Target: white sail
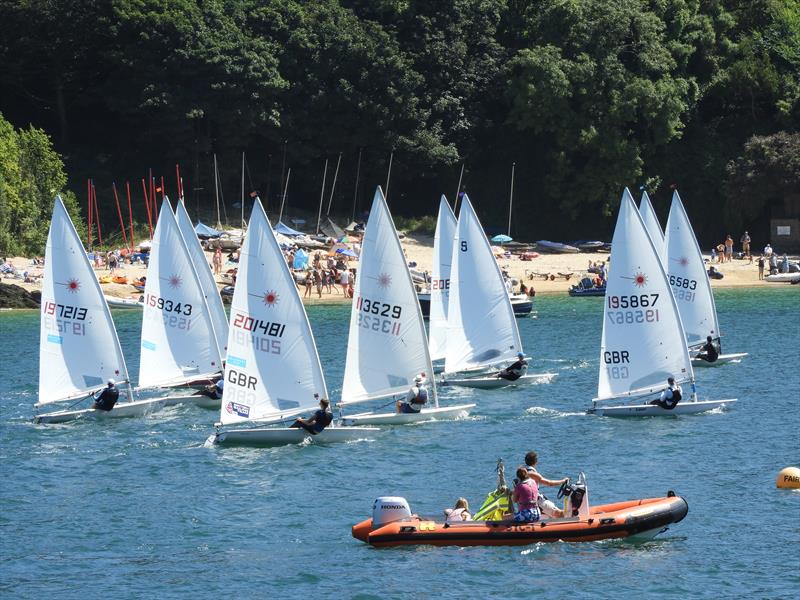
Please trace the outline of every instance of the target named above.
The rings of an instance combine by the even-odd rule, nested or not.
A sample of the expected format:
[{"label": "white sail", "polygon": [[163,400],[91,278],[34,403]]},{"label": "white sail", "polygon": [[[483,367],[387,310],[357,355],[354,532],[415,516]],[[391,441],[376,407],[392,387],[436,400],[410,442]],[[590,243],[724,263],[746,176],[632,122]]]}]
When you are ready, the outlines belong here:
[{"label": "white sail", "polygon": [[464,194],[453,249],[449,306],[445,371],[450,373],[489,366],[500,362],[516,360],[517,353],[522,352],[522,344],[513,310],[500,269],[492,253],[488,240],[468,197]]},{"label": "white sail", "polygon": [[457,223],[455,216],[444,195],[441,196],[440,205],[434,240],[432,275],[430,286],[430,293],[429,344],[431,359],[435,360],[444,359],[446,352],[447,325],[452,251],[454,238],[456,233]]},{"label": "white sail", "polygon": [[423,373],[432,380],[432,368],[421,310],[398,236],[380,187],[377,187],[363,240],[352,308],[342,395],[342,405],[406,393],[416,375]]},{"label": "white sail", "polygon": [[667,226],[666,240],[668,260],[666,266],[671,286],[678,306],[688,345],[693,346],[705,343],[707,336],[720,337],[719,326],[713,293],[699,246],[678,192],[674,191]]},{"label": "white sail", "polygon": [[167,198],[164,198],[152,242],[144,294],[144,304],[141,337],[139,383],[140,387],[169,386],[221,372],[222,362],[205,296],[187,247]]},{"label": "white sail", "polygon": [[664,262],[666,258],[665,241],[665,237],[647,192],[643,191],[642,197],[640,202],[639,211],[646,228],[660,259]]},{"label": "white sail", "polygon": [[183,201],[177,203],[175,212],[178,225],[191,256],[196,271],[202,285],[213,324],[220,354],[224,359],[226,352],[228,333],[228,318],[212,271],[192,225]]},{"label": "white sail", "polygon": [[622,198],[617,222],[612,242],[611,267],[606,288],[597,400],[602,400],[664,388],[668,377],[673,376],[678,382],[693,379],[693,372],[677,307],[664,268],[627,187]]},{"label": "white sail", "polygon": [[81,396],[104,386],[108,378],[128,382],[128,374],[112,318],[98,281],[76,231],[60,197],[56,197],[46,246],[45,267],[41,301],[40,333],[39,396],[38,404],[45,404]]},{"label": "white sail", "polygon": [[276,420],[318,407],[315,393],[327,398],[327,389],[313,335],[295,283],[260,201],[256,199],[243,245],[231,309],[225,382],[220,421],[224,424],[253,420]]}]

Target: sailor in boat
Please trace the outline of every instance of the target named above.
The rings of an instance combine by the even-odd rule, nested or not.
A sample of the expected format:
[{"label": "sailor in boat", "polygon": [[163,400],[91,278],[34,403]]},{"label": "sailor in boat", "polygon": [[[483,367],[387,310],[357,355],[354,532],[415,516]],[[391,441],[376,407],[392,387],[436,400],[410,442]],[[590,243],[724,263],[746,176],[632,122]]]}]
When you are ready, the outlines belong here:
[{"label": "sailor in boat", "polygon": [[662,393],[659,399],[654,400],[649,403],[652,405],[658,405],[665,409],[670,410],[674,409],[677,404],[679,403],[682,398],[682,394],[680,386],[676,384],[673,377],[669,377],[667,381],[668,382],[668,386]]},{"label": "sailor in boat", "polygon": [[521,378],[527,371],[528,365],[524,354],[520,352],[517,355],[517,361],[497,373],[496,377],[505,379],[511,381],[515,381]]},{"label": "sailor in boat", "polygon": [[538,492],[538,486],[534,479],[531,478],[525,466],[521,466],[516,470],[517,480],[512,496],[513,502],[517,504],[517,509],[514,513],[513,521],[520,522],[537,522],[540,518],[540,514],[537,502]]},{"label": "sailor in boat", "polygon": [[[542,476],[535,468],[538,461],[538,454],[534,451],[530,451],[525,456],[525,464],[530,478],[537,483],[537,486],[559,486],[569,481],[568,477],[558,480],[550,480]],[[537,499],[537,504],[542,514],[552,518],[562,518],[565,514],[555,504],[539,492]]]},{"label": "sailor in boat", "polygon": [[409,390],[406,399],[397,401],[396,406],[397,413],[405,413],[412,414],[419,413],[427,402],[428,398],[428,392],[425,386],[425,377],[423,373],[415,377],[414,384]]},{"label": "sailor in boat", "polygon": [[714,343],[711,335],[707,336],[706,344],[701,347],[700,352],[696,357],[707,362],[712,363],[717,361],[719,357],[719,351]]},{"label": "sailor in boat", "polygon": [[220,378],[215,383],[208,386],[198,391],[193,395],[198,396],[206,396],[213,399],[222,399],[223,395],[224,387],[224,379]]},{"label": "sailor in boat", "polygon": [[119,391],[115,384],[115,380],[113,378],[108,380],[107,387],[93,394],[94,402],[91,408],[107,412],[112,410],[119,398]]},{"label": "sailor in boat", "polygon": [[312,416],[310,419],[305,419],[299,418],[289,427],[296,428],[302,428],[312,435],[316,435],[320,433],[332,422],[333,418],[330,408],[329,400],[324,398],[320,398],[318,394],[314,394],[315,398],[319,398],[319,403],[320,407]]}]

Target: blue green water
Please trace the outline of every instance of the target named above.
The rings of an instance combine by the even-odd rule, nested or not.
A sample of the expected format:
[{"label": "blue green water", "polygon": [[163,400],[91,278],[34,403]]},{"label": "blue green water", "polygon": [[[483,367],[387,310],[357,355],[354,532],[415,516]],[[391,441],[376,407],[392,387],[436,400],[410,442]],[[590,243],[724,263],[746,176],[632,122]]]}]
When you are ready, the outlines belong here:
[{"label": "blue green water", "polygon": [[[373,441],[328,446],[306,445],[267,449],[207,449],[202,444],[211,431],[215,413],[191,407],[175,407],[145,418],[36,427],[30,423],[38,376],[38,312],[0,313],[0,380],[5,384],[0,407],[0,595],[11,598],[61,598],[310,597],[385,598],[572,597],[797,597],[800,557],[800,493],[774,489],[778,470],[800,462],[798,403],[800,396],[800,293],[790,288],[721,292],[716,295],[726,350],[751,353],[742,364],[697,371],[700,398],[740,398],[734,408],[694,417],[618,420],[583,415],[596,389],[602,299],[537,297],[538,318],[519,321],[526,350],[535,357],[534,369],[558,372],[555,382],[526,389],[445,392],[441,395],[479,401],[474,417],[458,422],[432,423],[386,429]],[[438,516],[460,496],[466,496],[474,510],[495,484],[494,465],[500,456],[513,468],[530,448],[539,451],[541,472],[551,479],[586,471],[592,504],[661,495],[671,488],[689,501],[688,517],[651,543],[540,544],[526,547],[373,549],[350,537],[351,525],[369,516],[373,499],[380,495],[405,495],[416,513]],[[310,314],[333,398],[339,394],[346,346],[348,306],[311,307]],[[138,313],[121,311],[114,314],[132,375],[138,372]]]}]

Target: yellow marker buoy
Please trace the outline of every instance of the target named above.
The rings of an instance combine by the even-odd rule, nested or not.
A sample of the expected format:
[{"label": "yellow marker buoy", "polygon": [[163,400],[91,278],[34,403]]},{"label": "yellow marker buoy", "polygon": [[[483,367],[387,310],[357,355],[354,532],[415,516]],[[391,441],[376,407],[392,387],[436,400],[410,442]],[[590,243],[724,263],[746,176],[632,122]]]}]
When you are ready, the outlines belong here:
[{"label": "yellow marker buoy", "polygon": [[777,488],[790,489],[800,489],[800,468],[796,467],[786,467],[780,471],[777,477],[776,484]]}]

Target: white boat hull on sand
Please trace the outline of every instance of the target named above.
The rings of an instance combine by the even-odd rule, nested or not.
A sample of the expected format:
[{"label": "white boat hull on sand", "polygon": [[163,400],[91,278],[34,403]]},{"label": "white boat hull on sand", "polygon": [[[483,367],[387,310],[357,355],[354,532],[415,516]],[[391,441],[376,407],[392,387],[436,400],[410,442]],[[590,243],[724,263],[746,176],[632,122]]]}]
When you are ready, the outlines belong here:
[{"label": "white boat hull on sand", "polygon": [[721,354],[715,362],[708,362],[702,359],[695,357],[693,357],[691,361],[693,367],[715,367],[731,363],[740,363],[742,358],[746,357],[749,353],[735,353],[731,354]]},{"label": "white boat hull on sand", "polygon": [[104,295],[108,305],[112,309],[141,309],[145,306],[143,302],[132,298],[122,298]]},{"label": "white boat hull on sand", "polygon": [[727,399],[725,400],[699,401],[695,402],[690,401],[679,403],[675,408],[668,410],[657,405],[643,404],[633,404],[617,406],[610,406],[596,405],[588,410],[586,414],[593,414],[598,416],[617,417],[640,417],[663,416],[674,416],[696,414],[708,411],[736,402],[736,399]]},{"label": "white boat hull on sand", "polygon": [[[48,424],[63,423],[83,419],[103,420],[121,418],[141,417],[165,407],[180,404],[194,404],[201,407],[219,409],[221,401],[212,399],[204,396],[181,395],[145,399],[132,402],[125,402],[117,403],[111,411],[103,411],[91,408],[76,410],[67,410],[41,414],[34,417],[33,422],[39,424]],[[214,407],[213,402],[217,403]]]},{"label": "white boat hull on sand", "polygon": [[263,427],[265,428],[237,429],[218,432],[210,436],[205,443],[206,447],[218,445],[231,446],[250,446],[267,447],[301,443],[308,437],[316,443],[338,443],[372,438],[381,429],[370,427],[329,427],[316,435],[312,435],[300,428],[289,428]]},{"label": "white boat hull on sand", "polygon": [[509,386],[513,386],[543,383],[548,383],[558,375],[555,373],[543,373],[539,374],[528,374],[523,376],[516,380],[512,381],[495,376],[485,377],[445,378],[439,384],[443,386],[453,386],[470,387],[482,389],[494,389]]},{"label": "white boat hull on sand", "polygon": [[800,281],[800,273],[782,273],[778,274],[765,276],[765,280],[769,282],[779,282],[790,283]]},{"label": "white boat hull on sand", "polygon": [[348,425],[399,425],[425,421],[440,420],[451,420],[468,415],[470,410],[477,405],[473,403],[462,405],[423,409],[418,413],[363,413],[346,416],[342,418],[342,422]]}]

